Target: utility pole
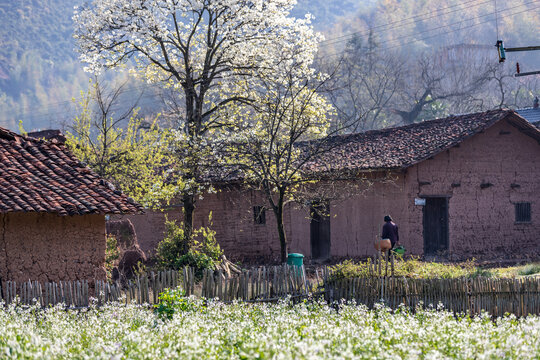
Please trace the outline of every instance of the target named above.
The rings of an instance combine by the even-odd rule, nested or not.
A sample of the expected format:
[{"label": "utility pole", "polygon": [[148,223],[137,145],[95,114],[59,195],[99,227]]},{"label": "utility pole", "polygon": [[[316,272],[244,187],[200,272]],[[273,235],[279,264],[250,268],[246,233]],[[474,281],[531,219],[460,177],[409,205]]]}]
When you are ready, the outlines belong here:
[{"label": "utility pole", "polygon": [[[506,52],[512,52],[531,51],[540,50],[540,46],[531,46],[521,47],[505,48],[502,40],[497,40],[495,46],[497,47],[499,58],[499,63],[505,62],[506,58]],[[540,70],[536,71],[526,72],[520,72],[519,62],[516,65],[516,74],[514,74],[515,77],[526,76],[540,74]]]}]

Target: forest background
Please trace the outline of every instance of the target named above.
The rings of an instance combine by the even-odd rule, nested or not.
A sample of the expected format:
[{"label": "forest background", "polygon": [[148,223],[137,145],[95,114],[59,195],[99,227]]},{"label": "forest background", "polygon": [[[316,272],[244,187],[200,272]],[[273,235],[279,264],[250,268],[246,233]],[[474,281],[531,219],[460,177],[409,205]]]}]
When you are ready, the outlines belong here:
[{"label": "forest background", "polygon": [[[325,40],[320,44],[319,67],[333,70],[338,62],[342,65],[327,96],[331,97],[341,121],[362,117],[358,131],[444,116],[453,113],[477,111],[500,107],[520,108],[532,106],[533,99],[540,94],[540,75],[514,78],[516,62],[520,63],[522,71],[540,70],[540,52],[510,53],[506,63],[499,65],[495,43],[498,34],[507,47],[539,45],[540,0],[500,1],[496,10],[494,0],[483,1],[374,0],[350,1],[300,0],[292,14],[301,18],[308,12],[314,15],[314,28],[325,35]],[[83,1],[63,0],[0,0],[0,126],[15,130],[21,120],[26,131],[54,128],[65,128],[78,112],[77,101],[88,88],[88,76],[77,57],[73,37],[73,8]],[[149,117],[164,110],[164,95],[157,89],[121,74],[107,74],[106,82],[128,81],[121,93],[128,107],[139,97],[140,115]]]}]

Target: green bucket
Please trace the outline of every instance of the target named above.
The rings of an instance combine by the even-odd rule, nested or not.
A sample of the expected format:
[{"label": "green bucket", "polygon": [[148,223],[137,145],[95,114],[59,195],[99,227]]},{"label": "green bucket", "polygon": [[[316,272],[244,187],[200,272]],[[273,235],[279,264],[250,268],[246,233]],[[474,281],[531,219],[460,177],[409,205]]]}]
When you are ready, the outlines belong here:
[{"label": "green bucket", "polygon": [[289,253],[287,259],[287,264],[301,267],[303,264],[303,260],[304,256],[303,254],[295,253]]},{"label": "green bucket", "polygon": [[403,255],[405,254],[405,250],[406,250],[404,246],[398,246],[392,250],[394,251],[394,252],[398,254]]}]

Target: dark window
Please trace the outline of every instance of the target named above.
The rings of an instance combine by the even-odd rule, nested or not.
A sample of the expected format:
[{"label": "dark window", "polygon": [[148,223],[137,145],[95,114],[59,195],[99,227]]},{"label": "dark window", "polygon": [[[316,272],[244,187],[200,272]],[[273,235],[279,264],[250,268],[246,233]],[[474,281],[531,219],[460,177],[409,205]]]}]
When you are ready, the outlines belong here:
[{"label": "dark window", "polygon": [[515,203],[515,221],[521,223],[527,223],[531,222],[531,203],[527,202],[524,202],[520,203]]},{"label": "dark window", "polygon": [[255,224],[266,224],[265,212],[265,208],[262,206],[255,206],[253,207],[254,215],[254,220]]}]

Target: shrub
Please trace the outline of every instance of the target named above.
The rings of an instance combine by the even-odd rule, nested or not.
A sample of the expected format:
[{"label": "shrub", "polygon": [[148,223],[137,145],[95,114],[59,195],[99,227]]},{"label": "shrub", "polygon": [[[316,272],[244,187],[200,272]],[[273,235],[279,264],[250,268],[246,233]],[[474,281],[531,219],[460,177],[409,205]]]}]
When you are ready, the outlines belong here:
[{"label": "shrub", "polygon": [[338,280],[359,277],[367,277],[369,274],[369,270],[370,260],[367,262],[360,262],[356,263],[351,260],[346,260],[341,263],[331,267],[332,272],[333,270],[332,277],[333,279]]},{"label": "shrub", "polygon": [[[470,277],[492,277],[494,273],[489,270],[476,267],[473,260],[454,264],[446,264],[442,263],[421,261],[419,258],[413,257],[407,259],[397,256],[394,263],[394,275],[399,277],[420,278],[447,278]],[[345,261],[332,267],[333,272],[332,277],[337,280],[358,277],[365,277],[374,275],[370,269],[372,265],[370,258],[366,261],[356,263],[350,260]],[[390,272],[390,263],[388,271]]]},{"label": "shrub", "polygon": [[191,267],[195,269],[195,275],[198,279],[202,278],[202,274],[204,269],[213,269],[215,266],[215,261],[207,255],[194,249],[188,252],[187,254],[180,256],[177,260],[175,268],[180,268],[186,266]]},{"label": "shrub", "polygon": [[[194,238],[201,238],[200,245],[195,239],[195,247],[200,249],[201,252],[211,258],[212,260],[217,261],[224,254],[218,243],[215,236],[216,232],[209,227],[202,227],[195,231]],[[209,220],[210,226],[214,225],[212,224],[212,212],[209,215]]]},{"label": "shrub", "polygon": [[414,278],[447,278],[470,277],[473,272],[477,270],[473,260],[462,263],[454,263],[450,264],[446,263],[429,262],[421,261],[419,258],[413,257],[406,260],[398,261],[395,262],[395,276],[402,276]]},{"label": "shrub", "polygon": [[473,278],[482,277],[494,277],[494,273],[491,270],[478,267],[471,273],[471,277]]},{"label": "shrub", "polygon": [[538,263],[536,264],[530,264],[523,267],[522,269],[518,270],[518,274],[521,275],[531,275],[540,273],[540,264]]},{"label": "shrub", "polygon": [[[176,221],[169,221],[167,218],[166,225],[165,237],[158,245],[155,256],[157,267],[164,269],[179,269],[185,266],[195,267],[197,277],[201,277],[203,269],[214,268],[219,259],[223,253],[215,237],[216,232],[207,227],[202,227],[194,231],[192,240],[186,238],[181,224],[177,225]],[[209,219],[211,225],[211,213]]]},{"label": "shrub", "polygon": [[166,225],[165,235],[164,239],[157,245],[155,258],[157,266],[164,269],[173,268],[178,269],[177,262],[180,257],[188,252],[189,246],[182,227],[177,225],[175,220],[170,221],[166,217],[165,227]]},{"label": "shrub", "polygon": [[164,289],[166,290],[158,295],[159,303],[156,305],[154,305],[155,311],[160,318],[164,320],[167,319],[171,320],[175,312],[180,311],[184,312],[187,311],[195,311],[198,309],[199,305],[196,300],[186,297],[184,290],[179,288],[175,289]]}]

